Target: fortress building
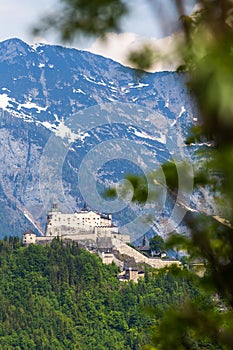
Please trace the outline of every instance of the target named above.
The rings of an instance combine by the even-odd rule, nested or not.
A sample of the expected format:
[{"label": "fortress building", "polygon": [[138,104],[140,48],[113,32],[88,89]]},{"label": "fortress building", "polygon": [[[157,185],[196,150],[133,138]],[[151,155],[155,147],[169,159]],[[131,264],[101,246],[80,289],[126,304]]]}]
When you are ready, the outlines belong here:
[{"label": "fortress building", "polygon": [[67,214],[68,213],[62,213],[58,208],[56,203],[54,203],[50,211],[48,212],[47,221],[45,232],[45,236],[41,237],[37,237],[26,232],[23,237],[24,244],[49,242],[55,237],[59,237],[62,239],[68,239],[82,243],[86,246],[97,247],[98,242],[107,238],[109,239],[116,238],[126,243],[130,243],[130,235],[119,233],[118,227],[113,225],[111,214],[101,214],[92,210],[88,210],[85,204],[81,211]]},{"label": "fortress building", "polygon": [[[162,268],[174,264],[179,265],[180,261],[158,258],[150,258],[142,254],[138,251],[126,244],[130,242],[130,236],[127,234],[120,234],[118,227],[113,225],[111,215],[102,214],[88,209],[85,204],[81,211],[67,214],[61,212],[55,203],[54,203],[51,209],[48,213],[46,227],[44,236],[36,236],[36,234],[29,230],[23,234],[23,244],[27,245],[32,244],[46,244],[51,242],[56,237],[58,237],[65,242],[73,241],[90,251],[98,253],[104,264],[110,264],[114,262],[122,269],[124,264],[123,260],[119,260],[119,255],[133,258],[136,264],[147,264],[156,268]],[[127,274],[122,278],[126,280],[137,278],[131,276],[133,271],[129,278]]]},{"label": "fortress building", "polygon": [[83,234],[88,232],[91,233],[97,232],[99,228],[106,228],[107,231],[112,232],[118,232],[118,228],[113,226],[111,214],[107,215],[100,214],[93,211],[89,211],[85,204],[81,212],[76,212],[72,214],[65,214],[58,210],[57,205],[54,203],[51,209],[48,214],[47,221],[45,236],[61,236],[65,233],[69,232],[69,234]]}]

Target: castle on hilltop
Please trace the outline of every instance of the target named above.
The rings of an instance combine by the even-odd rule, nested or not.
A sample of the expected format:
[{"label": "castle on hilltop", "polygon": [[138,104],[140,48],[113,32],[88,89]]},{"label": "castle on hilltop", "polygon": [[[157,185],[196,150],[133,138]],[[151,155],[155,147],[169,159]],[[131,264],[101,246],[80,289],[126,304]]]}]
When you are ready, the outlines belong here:
[{"label": "castle on hilltop", "polygon": [[[23,235],[23,244],[27,245],[32,244],[49,244],[55,237],[59,237],[63,242],[77,242],[79,246],[83,247],[89,251],[98,253],[104,264],[110,264],[113,262],[122,269],[125,268],[124,258],[122,261],[121,257],[129,257],[134,260],[134,264],[147,264],[156,268],[162,268],[174,264],[180,264],[180,262],[172,259],[150,258],[142,254],[127,244],[130,243],[130,235],[120,233],[119,228],[112,223],[112,218],[111,214],[102,214],[88,209],[85,203],[81,211],[67,214],[61,212],[55,202],[48,213],[46,227],[44,236],[38,236],[30,230],[25,232]],[[135,280],[140,277],[131,266],[130,279]],[[126,278],[121,275],[120,278]],[[134,277],[131,278],[132,273]]]},{"label": "castle on hilltop", "polygon": [[51,241],[54,237],[58,237],[64,240],[68,240],[77,241],[84,244],[87,247],[98,247],[98,243],[102,244],[101,241],[105,240],[106,242],[111,240],[112,238],[116,238],[125,243],[130,243],[130,236],[127,234],[120,234],[118,227],[113,225],[111,214],[102,214],[88,209],[85,203],[81,211],[67,214],[60,211],[56,203],[54,203],[48,213],[46,227],[44,236],[40,237],[37,236],[31,232],[25,232],[23,236],[23,243],[27,245],[33,243],[45,243]]},{"label": "castle on hilltop", "polygon": [[88,232],[91,233],[97,233],[100,227],[104,228],[106,232],[118,232],[118,228],[112,225],[112,215],[110,214],[106,215],[91,211],[88,210],[85,203],[84,206],[80,212],[75,211],[73,214],[65,214],[59,211],[55,202],[48,214],[47,221],[45,236],[62,236],[65,232],[71,235],[75,235],[78,233],[79,236]]}]

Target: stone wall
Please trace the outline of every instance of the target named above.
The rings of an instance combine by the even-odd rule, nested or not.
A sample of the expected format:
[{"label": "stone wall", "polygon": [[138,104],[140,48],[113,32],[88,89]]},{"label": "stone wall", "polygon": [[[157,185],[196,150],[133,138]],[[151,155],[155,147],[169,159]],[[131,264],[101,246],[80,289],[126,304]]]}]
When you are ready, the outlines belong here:
[{"label": "stone wall", "polygon": [[129,255],[127,256],[133,257],[136,263],[144,263],[149,265],[152,267],[157,268],[161,268],[175,264],[176,265],[181,265],[181,263],[177,260],[173,260],[157,258],[149,258],[145,256],[133,248],[129,246],[120,240],[116,238],[113,238],[112,241],[115,248],[122,254]]}]

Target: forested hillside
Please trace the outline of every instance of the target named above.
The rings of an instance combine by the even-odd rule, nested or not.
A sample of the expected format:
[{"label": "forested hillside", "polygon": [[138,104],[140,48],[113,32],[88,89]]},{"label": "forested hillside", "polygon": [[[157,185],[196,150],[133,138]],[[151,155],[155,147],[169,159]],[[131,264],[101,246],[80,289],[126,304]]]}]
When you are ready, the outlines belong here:
[{"label": "forested hillside", "polygon": [[[0,289],[0,348],[8,350],[78,349],[83,350],[101,350],[108,349],[125,350],[142,349],[143,345],[150,342],[151,331],[162,316],[164,311],[173,303],[180,304],[190,295],[202,305],[205,298],[189,280],[180,276],[175,277],[171,272],[147,270],[145,278],[137,283],[120,283],[117,278],[118,268],[114,265],[107,266],[102,264],[101,260],[96,256],[80,248],[76,244],[66,245],[56,239],[49,246],[31,245],[27,247],[22,246],[18,238],[11,238],[0,241],[0,276],[1,280]],[[146,311],[147,307],[156,311],[153,313]]]}]

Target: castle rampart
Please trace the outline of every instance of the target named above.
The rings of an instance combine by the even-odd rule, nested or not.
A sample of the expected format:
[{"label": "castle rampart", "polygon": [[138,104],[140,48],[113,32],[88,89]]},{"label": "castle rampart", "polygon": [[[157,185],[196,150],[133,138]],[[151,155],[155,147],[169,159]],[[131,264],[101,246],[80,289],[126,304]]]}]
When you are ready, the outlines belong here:
[{"label": "castle rampart", "polygon": [[112,224],[112,219],[111,215],[105,215],[97,213],[93,211],[88,211],[85,205],[81,212],[76,212],[72,214],[66,214],[61,212],[54,204],[48,214],[45,236],[41,237],[37,237],[33,232],[27,231],[23,236],[23,242],[25,245],[34,244],[46,244],[51,242],[56,237],[58,237],[65,241],[68,240],[74,241],[90,250],[94,250],[99,253],[103,261],[108,264],[117,259],[112,252],[116,249],[120,254],[124,254],[133,258],[136,263],[145,263],[156,268],[160,268],[174,264],[180,264],[180,262],[176,260],[172,260],[157,258],[149,258],[140,253],[126,244],[130,242],[130,236],[127,234],[121,234],[118,228]]}]

